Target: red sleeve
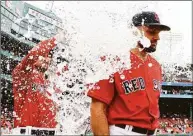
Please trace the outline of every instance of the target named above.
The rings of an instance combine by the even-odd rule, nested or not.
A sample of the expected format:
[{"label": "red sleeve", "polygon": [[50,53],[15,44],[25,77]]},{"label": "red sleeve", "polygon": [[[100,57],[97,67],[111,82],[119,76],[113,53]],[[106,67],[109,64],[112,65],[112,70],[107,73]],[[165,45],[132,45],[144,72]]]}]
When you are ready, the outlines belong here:
[{"label": "red sleeve", "polygon": [[[21,116],[22,108],[24,107],[22,107],[25,101],[26,93],[29,90],[31,90],[31,86],[30,86],[33,75],[32,76],[33,65],[38,59],[39,56],[46,56],[49,54],[50,50],[56,46],[55,42],[55,38],[52,38],[41,42],[36,46],[29,51],[29,52],[22,60],[14,69],[12,73],[13,83],[14,102],[14,110],[19,117]],[[15,119],[15,126],[17,126],[19,122]]]},{"label": "red sleeve", "polygon": [[53,48],[57,45],[53,42],[55,42],[55,38],[52,38],[41,42],[36,46],[32,48],[29,52],[22,60],[14,69],[12,73],[13,83],[13,91],[18,90],[20,87],[20,90],[28,89],[28,83],[30,79],[31,72],[33,69],[33,64],[37,61],[39,56],[47,56],[52,48]]},{"label": "red sleeve", "polygon": [[111,102],[114,96],[115,91],[114,84],[115,83],[110,83],[109,80],[111,79],[104,79],[106,80],[101,80],[97,83],[96,83],[94,88],[88,91],[87,95],[92,98],[94,98],[109,105]]},{"label": "red sleeve", "polygon": [[32,71],[33,65],[37,60],[39,56],[48,56],[49,53],[51,49],[55,47],[57,45],[53,42],[55,42],[55,38],[52,38],[41,42],[36,46],[32,48],[29,52],[15,68],[14,67],[13,73],[16,73],[21,71],[26,72]]}]

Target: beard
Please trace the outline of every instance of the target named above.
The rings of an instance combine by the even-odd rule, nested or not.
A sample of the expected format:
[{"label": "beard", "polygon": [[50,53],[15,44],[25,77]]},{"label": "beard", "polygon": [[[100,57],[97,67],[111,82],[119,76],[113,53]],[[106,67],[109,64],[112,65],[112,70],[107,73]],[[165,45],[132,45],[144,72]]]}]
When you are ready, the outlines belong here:
[{"label": "beard", "polygon": [[156,51],[156,48],[155,48],[151,46],[149,47],[145,47],[143,50],[148,53],[151,53]]},{"label": "beard", "polygon": [[149,47],[144,47],[143,44],[142,45],[140,41],[138,41],[138,44],[140,48],[143,48],[143,52],[144,51],[148,53],[151,53],[156,51],[156,49],[157,41],[151,41],[151,43]]}]

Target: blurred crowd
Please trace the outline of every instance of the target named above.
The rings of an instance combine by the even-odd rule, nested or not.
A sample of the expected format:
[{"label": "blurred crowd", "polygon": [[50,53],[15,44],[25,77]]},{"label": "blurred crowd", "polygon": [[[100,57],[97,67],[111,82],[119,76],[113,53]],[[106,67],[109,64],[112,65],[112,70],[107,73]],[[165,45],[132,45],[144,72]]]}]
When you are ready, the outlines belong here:
[{"label": "blurred crowd", "polygon": [[1,114],[1,135],[6,134],[11,134],[12,133],[13,125],[13,112],[9,111],[5,108],[6,109],[2,109]]},{"label": "blurred crowd", "polygon": [[167,63],[169,64],[163,64],[162,67],[163,72],[162,75],[162,80],[166,82],[173,82],[171,81],[180,82],[187,82],[191,83],[193,82],[192,75],[193,68],[193,64],[188,64],[185,66],[180,66],[180,65],[176,63],[171,64]]},{"label": "blurred crowd", "polygon": [[162,90],[161,94],[171,94],[184,95],[193,95],[193,91],[189,90],[183,90],[177,89],[179,90],[175,89],[171,89],[173,90]]},{"label": "blurred crowd", "polygon": [[182,114],[163,114],[160,119],[160,125],[158,129],[157,134],[188,134],[192,133],[193,129],[192,126],[193,128],[193,122],[191,121],[190,120],[186,115]]}]

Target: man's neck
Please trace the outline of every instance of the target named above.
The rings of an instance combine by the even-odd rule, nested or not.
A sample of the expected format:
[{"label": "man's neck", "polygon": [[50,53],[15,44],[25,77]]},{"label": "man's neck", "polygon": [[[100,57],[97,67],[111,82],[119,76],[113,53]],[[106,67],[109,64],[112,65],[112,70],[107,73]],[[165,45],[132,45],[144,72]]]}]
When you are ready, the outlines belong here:
[{"label": "man's neck", "polygon": [[146,51],[142,50],[140,51],[139,49],[139,53],[141,57],[145,58],[148,54]]},{"label": "man's neck", "polygon": [[141,60],[145,61],[147,58],[148,53],[143,50],[142,50],[138,47],[135,48],[131,50],[135,55],[137,55]]}]

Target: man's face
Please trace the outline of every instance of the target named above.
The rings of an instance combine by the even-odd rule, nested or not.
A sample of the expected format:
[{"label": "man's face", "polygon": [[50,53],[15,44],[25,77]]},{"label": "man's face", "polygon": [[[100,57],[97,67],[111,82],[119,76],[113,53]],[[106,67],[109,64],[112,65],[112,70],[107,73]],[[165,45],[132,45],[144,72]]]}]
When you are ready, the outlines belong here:
[{"label": "man's face", "polygon": [[160,40],[159,34],[161,31],[161,30],[155,27],[151,27],[143,26],[142,29],[143,33],[144,31],[144,36],[149,39],[151,44],[150,47],[151,47],[155,49],[156,49],[157,44],[158,40]]}]

